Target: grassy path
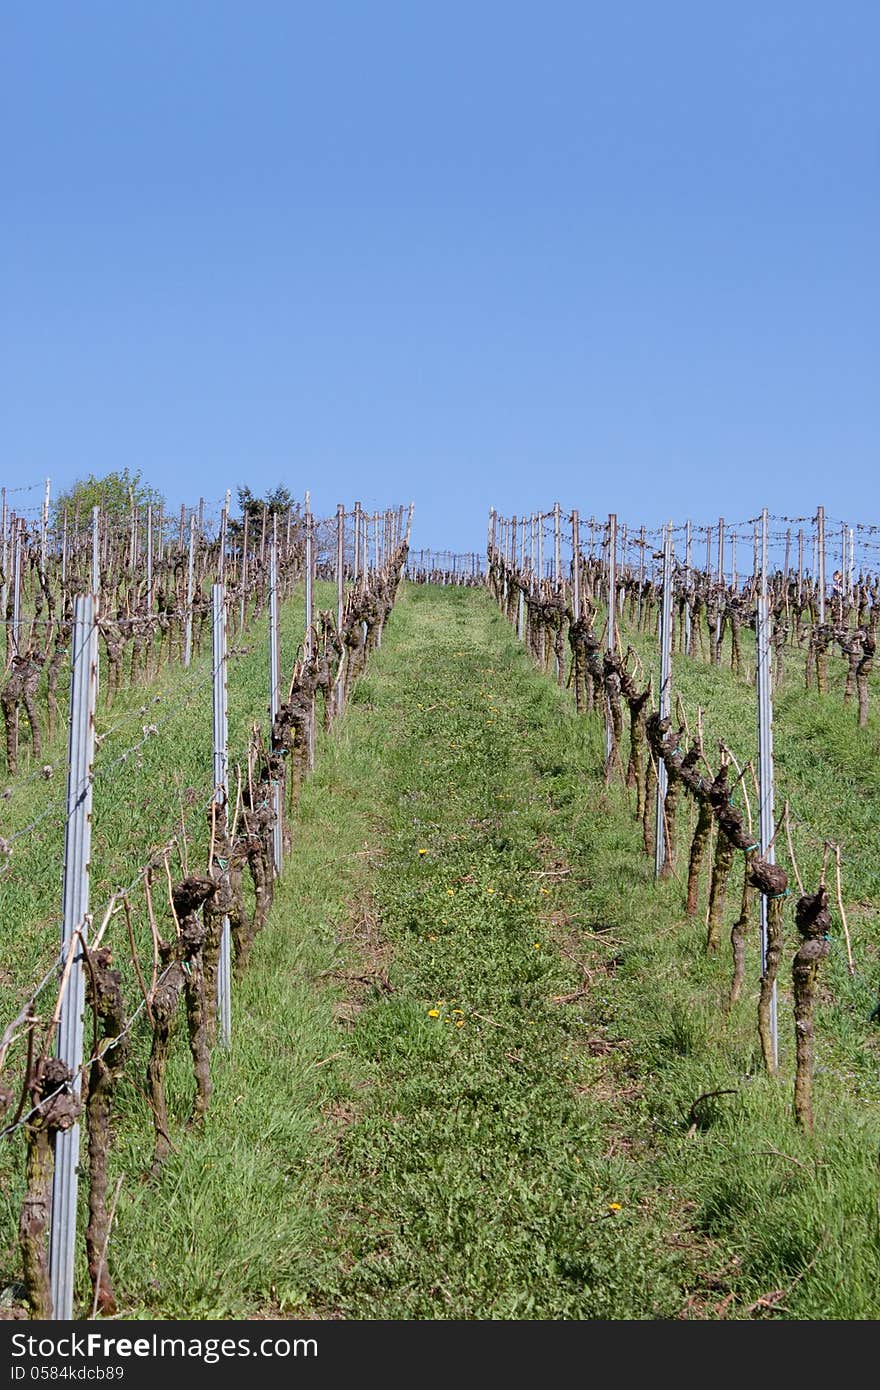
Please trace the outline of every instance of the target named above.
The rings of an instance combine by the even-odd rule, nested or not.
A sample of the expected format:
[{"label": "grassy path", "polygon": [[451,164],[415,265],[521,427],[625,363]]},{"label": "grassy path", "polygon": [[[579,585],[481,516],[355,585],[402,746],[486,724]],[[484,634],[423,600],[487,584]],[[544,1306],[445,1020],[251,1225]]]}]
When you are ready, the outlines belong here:
[{"label": "grassy path", "polygon": [[[587,736],[572,720],[564,697],[534,672],[484,594],[411,589],[397,610],[373,670],[359,685],[340,733],[321,747],[273,917],[236,992],[232,1058],[216,1060],[214,1099],[202,1134],[181,1137],[158,1189],[125,1184],[114,1245],[114,1276],[131,1297],[125,1315],[225,1316],[257,1310],[346,1317],[627,1317],[675,1312],[688,1258],[668,1243],[651,1186],[637,1187],[602,1115],[613,1093],[587,1101],[581,1093],[604,1068],[605,1040],[593,1036],[578,1006],[586,962],[565,904],[577,889],[551,842],[558,808],[547,794],[546,773],[555,769],[561,734]],[[116,1159],[128,1173],[143,1166],[150,1134],[143,1100],[132,1088],[126,1133],[140,1134]],[[182,1049],[175,1072],[183,1094],[189,1082]]]},{"label": "grassy path", "polygon": [[[752,994],[728,1017],[721,1010],[728,965],[702,953],[703,925],[683,920],[677,884],[654,888],[625,793],[600,787],[599,729],[573,715],[569,696],[537,673],[483,592],[408,588],[340,730],[319,748],[318,769],[306,786],[294,846],[272,917],[235,992],[233,1053],[215,1058],[213,1106],[201,1133],[174,1135],[177,1146],[157,1187],[123,1182],[110,1261],[127,1317],[274,1314],[359,1318],[877,1317],[880,1280],[877,1205],[876,1041],[851,1028],[818,1087],[819,1134],[809,1140],[790,1125],[790,1075],[768,1082],[759,1069]],[[149,1151],[148,1112],[136,1085],[129,1084],[114,1162],[127,1175],[143,1171]],[[171,1074],[185,1114],[189,1067],[182,1046]]]},{"label": "grassy path", "polygon": [[372,679],[358,694],[366,754],[380,773],[371,792],[377,823],[371,901],[360,918],[361,947],[379,982],[355,1019],[349,1045],[360,1075],[327,1176],[325,1200],[337,1253],[332,1277],[311,1283],[314,1307],[348,1316],[603,1318],[699,1316],[875,1317],[880,1263],[876,1223],[876,1038],[847,1018],[817,1080],[824,1131],[813,1141],[792,1130],[789,1072],[773,1084],[762,1075],[754,1027],[754,987],[735,1014],[724,1017],[728,962],[704,957],[702,923],[683,920],[677,884],[656,890],[622,789],[606,795],[596,774],[602,762],[598,728],[573,716],[570,697],[537,675],[484,594],[415,589],[395,615],[394,636]]},{"label": "grassy path", "polygon": [[602,1107],[577,1095],[593,1069],[589,1029],[576,1004],[586,961],[567,907],[576,892],[552,842],[558,810],[548,795],[544,774],[557,768],[559,728],[569,722],[557,691],[533,673],[482,595],[417,591],[395,618],[395,650],[359,697],[374,704],[382,744],[381,847],[370,912],[376,937],[387,943],[389,985],[357,1018],[350,1043],[362,1074],[362,1093],[340,1143],[328,1190],[342,1253],[341,1268],[320,1299],[354,1317],[634,1317],[676,1306],[678,1258],[663,1244],[650,1192],[634,1195],[628,1171],[604,1133]]}]

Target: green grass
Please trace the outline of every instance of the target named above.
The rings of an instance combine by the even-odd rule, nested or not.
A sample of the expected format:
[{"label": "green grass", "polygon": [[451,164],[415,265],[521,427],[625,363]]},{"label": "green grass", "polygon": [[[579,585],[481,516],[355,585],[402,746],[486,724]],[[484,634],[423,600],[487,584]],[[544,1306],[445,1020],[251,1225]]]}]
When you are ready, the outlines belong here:
[{"label": "green grass", "polygon": [[[535,670],[486,593],[405,587],[381,647],[337,731],[319,741],[317,770],[307,785],[276,907],[234,996],[233,1049],[215,1055],[213,1105],[201,1131],[174,1130],[175,1149],[157,1183],[144,1184],[152,1134],[141,1082],[146,1045],[141,1038],[121,1089],[113,1170],[124,1178],[109,1257],[124,1317],[229,1317],[261,1312],[357,1318],[875,1318],[880,1310],[878,1030],[868,1020],[876,977],[877,872],[864,831],[877,790],[867,757],[852,712],[785,687],[778,702],[777,750],[801,825],[805,871],[824,834],[843,841],[859,977],[850,981],[836,934],[817,1022],[816,1135],[803,1136],[791,1121],[790,925],[781,980],[781,1076],[763,1076],[755,1026],[757,939],[750,940],[746,997],[725,1015],[728,960],[704,956],[702,923],[684,918],[678,881],[655,886],[626,791],[601,785],[603,733],[598,721],[575,717],[570,695]],[[751,689],[723,672],[679,660],[675,674],[689,709],[704,701],[712,723],[746,758],[753,744]],[[185,1119],[192,1085],[182,1040],[169,1081],[173,1114]],[[7,1195],[4,1282],[14,1279],[15,1188]],[[827,728],[830,760],[815,757]]]},{"label": "green grass", "polygon": [[[113,890],[130,884],[153,851],[176,836],[179,842],[169,859],[172,876],[181,877],[184,861],[196,872],[206,863],[211,828],[205,805],[212,791],[212,712],[210,630],[207,626],[202,651],[188,671],[172,665],[147,686],[122,691],[109,707],[99,700],[91,865],[91,903],[97,929]],[[7,838],[39,819],[35,829],[17,840],[0,873],[0,935],[4,945],[0,974],[0,1017],[5,1025],[57,956],[60,926],[61,868],[63,861],[66,734],[62,729],[43,756],[57,770],[50,781],[32,778],[26,768],[7,784],[11,795],[3,802],[0,831]],[[232,764],[244,757],[252,723],[268,724],[268,621],[266,616],[229,641],[229,745]],[[15,1240],[22,1189],[23,1152],[20,1134],[13,1143],[0,1144],[0,1183],[3,1189],[0,1228],[0,1284],[14,1284],[17,1255]],[[280,609],[282,672],[291,670],[304,625],[303,596],[297,595]],[[122,973],[130,1011],[140,1002],[122,918],[116,918],[108,938]],[[142,885],[131,892],[135,937],[149,979],[150,936]],[[186,1115],[189,1103],[186,1050],[181,1043],[171,1084],[178,1086],[177,1109]],[[148,1114],[141,1099],[136,1113],[142,1161],[149,1141]],[[168,923],[167,898],[161,874],[154,894],[161,926]],[[146,1054],[142,1034],[137,1033],[137,1052],[128,1069],[142,1077]],[[55,999],[51,985],[40,997],[39,1007],[47,1021]],[[317,603],[335,602],[335,586],[317,585]],[[156,724],[159,732],[144,740],[144,724]],[[16,1076],[14,1053],[6,1074]]]},{"label": "green grass", "polygon": [[[702,926],[683,920],[679,884],[654,887],[624,792],[600,786],[601,729],[572,715],[569,697],[536,675],[484,595],[417,591],[394,619],[406,663],[379,666],[371,685],[394,805],[376,891],[383,932],[393,945],[395,995],[377,1002],[354,1031],[358,1054],[373,1080],[342,1146],[331,1189],[343,1255],[336,1285],[314,1297],[357,1317],[571,1317],[743,1316],[766,1295],[772,1317],[873,1317],[878,1309],[876,1032],[867,1021],[869,991],[849,983],[836,948],[820,1016],[816,1138],[798,1134],[791,1121],[790,1016],[782,983],[783,1068],[778,1082],[763,1077],[754,1022],[758,946],[750,946],[750,990],[733,1016],[723,1016],[728,963],[704,958]],[[724,732],[749,739],[744,691],[715,671]],[[551,1002],[582,983],[571,954],[592,972],[586,995],[566,1006]],[[850,891],[872,895],[858,860],[847,867]],[[710,1089],[734,1092],[702,1104],[692,1130],[691,1106]],[[572,873],[539,880],[550,855]],[[831,819],[841,803],[830,797],[826,833],[849,833]],[[792,768],[819,777],[813,761],[792,755]],[[800,800],[810,789],[791,775]],[[445,1022],[460,1007],[464,1025]]]},{"label": "green grass", "polygon": [[[211,633],[207,623],[201,651],[188,670],[174,663],[147,685],[121,691],[110,706],[99,696],[92,823],[91,906],[97,916],[113,891],[129,883],[152,850],[169,841],[185,822],[186,845],[195,866],[206,855],[210,830],[205,804],[212,794],[212,742]],[[12,842],[11,856],[0,857],[0,935],[8,947],[3,954],[10,971],[0,973],[0,1018],[14,1011],[27,983],[35,983],[52,963],[58,941],[65,816],[66,727],[44,751],[43,763],[53,769],[51,778],[34,777],[26,755],[21,775],[6,782],[7,795],[0,803],[0,836]],[[268,725],[268,621],[265,617],[229,641],[229,745],[231,765],[244,758],[252,722]],[[282,672],[291,669],[305,620],[301,595],[281,606]],[[317,585],[317,602],[330,602],[331,586]],[[155,726],[158,732],[145,737],[147,727]],[[66,726],[66,693],[61,703]]]}]

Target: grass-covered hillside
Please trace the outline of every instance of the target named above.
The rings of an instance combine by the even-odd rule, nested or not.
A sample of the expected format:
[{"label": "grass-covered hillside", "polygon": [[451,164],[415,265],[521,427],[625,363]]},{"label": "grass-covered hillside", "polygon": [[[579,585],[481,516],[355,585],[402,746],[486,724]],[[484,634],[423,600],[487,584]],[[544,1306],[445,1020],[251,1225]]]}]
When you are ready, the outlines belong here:
[{"label": "grass-covered hillside", "polygon": [[[405,586],[372,664],[333,733],[319,738],[316,771],[306,783],[273,913],[234,992],[232,1051],[213,1054],[214,1098],[201,1127],[173,1129],[173,1149],[159,1178],[145,1183],[153,1135],[141,1079],[146,1045],[122,1077],[110,1184],[121,1182],[108,1260],[124,1317],[229,1317],[249,1314],[387,1319],[876,1318],[880,1313],[877,1152],[880,1147],[879,1027],[869,1018],[877,997],[880,890],[876,851],[878,714],[860,731],[838,696],[803,692],[794,660],[775,704],[780,793],[792,802],[794,842],[803,878],[815,881],[826,836],[842,844],[843,889],[857,969],[849,976],[835,908],[831,957],[822,970],[816,1023],[815,1134],[805,1135],[792,1121],[794,1029],[789,993],[796,938],[788,910],[780,987],[780,1074],[765,1076],[755,1022],[759,964],[756,920],[751,924],[744,995],[728,1009],[729,952],[706,955],[704,911],[687,918],[680,872],[657,885],[628,789],[603,777],[604,731],[598,716],[576,716],[571,693],[537,670],[486,591]],[[743,761],[754,753],[754,693],[746,677],[677,657],[674,678],[690,720],[702,707],[707,742],[722,737]],[[96,806],[95,836],[106,836],[108,860],[123,838],[149,840],[152,774],[163,780],[163,808],[195,775],[192,727],[165,739],[124,804]],[[4,910],[6,1013],[38,970],[35,932],[54,930],[59,859],[46,848],[15,908]],[[19,1177],[6,1154],[0,1286],[16,1282]],[[185,1114],[191,1082],[183,1039],[171,1064],[172,1113]],[[242,707],[254,708],[264,675],[255,655],[250,692]],[[738,914],[741,870],[735,865],[726,919]],[[680,852],[686,854],[690,811],[679,811]],[[79,1274],[83,1304],[89,1295],[84,1259]],[[649,665],[652,638],[635,637]]]}]

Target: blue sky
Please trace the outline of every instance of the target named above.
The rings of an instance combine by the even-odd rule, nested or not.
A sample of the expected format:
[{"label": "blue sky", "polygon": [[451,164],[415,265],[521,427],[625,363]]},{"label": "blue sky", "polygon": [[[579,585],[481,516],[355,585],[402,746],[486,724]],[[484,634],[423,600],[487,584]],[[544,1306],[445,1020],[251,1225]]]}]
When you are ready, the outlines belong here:
[{"label": "blue sky", "polygon": [[600,516],[613,509],[631,523],[773,511],[880,522],[878,357],[880,228],[880,7],[875,2],[539,3],[247,0],[62,0],[50,6],[0,3],[0,128],[2,132],[0,481],[13,485],[50,475],[60,488],[90,471],[139,468],[175,505],[246,482],[258,493],[282,481],[326,512],[357,498],[370,507],[416,499],[415,545],[480,548],[489,504],[521,513],[560,502]]}]

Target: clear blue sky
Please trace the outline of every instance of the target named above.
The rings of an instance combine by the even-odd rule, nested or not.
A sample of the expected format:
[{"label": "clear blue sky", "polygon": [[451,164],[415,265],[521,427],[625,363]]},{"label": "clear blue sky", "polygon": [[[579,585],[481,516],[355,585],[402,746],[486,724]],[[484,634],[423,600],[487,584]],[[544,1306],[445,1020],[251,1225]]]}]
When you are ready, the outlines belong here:
[{"label": "clear blue sky", "polygon": [[310,487],[318,512],[358,498],[369,507],[416,499],[415,545],[482,546],[488,505],[522,513],[560,502],[635,522],[787,510],[880,522],[880,291],[880,7],[875,0],[590,3],[381,0],[59,0],[52,4],[0,3],[2,210],[0,217],[0,481],[71,480],[125,465],[141,470],[175,505],[246,481],[259,493],[282,480],[298,494]]}]

